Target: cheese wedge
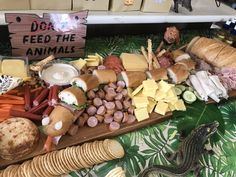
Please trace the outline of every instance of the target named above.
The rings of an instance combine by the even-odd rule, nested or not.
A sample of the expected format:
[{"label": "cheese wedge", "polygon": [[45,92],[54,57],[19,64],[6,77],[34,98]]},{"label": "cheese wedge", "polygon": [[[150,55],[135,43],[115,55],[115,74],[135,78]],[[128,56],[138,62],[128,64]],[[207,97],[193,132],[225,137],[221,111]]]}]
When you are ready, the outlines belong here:
[{"label": "cheese wedge", "polygon": [[146,60],[144,56],[140,54],[123,53],[120,56],[120,57],[122,61],[122,63],[126,71],[146,71],[148,69],[148,65]]},{"label": "cheese wedge", "polygon": [[145,108],[139,108],[134,110],[134,113],[138,121],[142,121],[149,118],[149,113],[148,115],[147,107],[143,107]]},{"label": "cheese wedge", "polygon": [[168,104],[160,101],[156,104],[155,112],[162,115],[165,115],[168,110],[168,106],[169,108]]}]

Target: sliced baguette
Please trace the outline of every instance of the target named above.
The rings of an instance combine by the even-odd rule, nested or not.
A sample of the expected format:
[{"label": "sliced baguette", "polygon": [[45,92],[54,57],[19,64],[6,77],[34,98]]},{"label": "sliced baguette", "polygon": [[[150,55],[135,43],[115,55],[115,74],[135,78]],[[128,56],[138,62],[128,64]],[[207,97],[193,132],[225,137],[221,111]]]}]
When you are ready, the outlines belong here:
[{"label": "sliced baguette", "polygon": [[74,77],[71,81],[71,85],[76,85],[76,86],[81,88],[86,92],[93,89],[98,88],[99,84],[99,81],[97,77],[91,74],[84,74],[77,77]]},{"label": "sliced baguette", "polygon": [[190,74],[188,70],[186,70],[185,66],[181,64],[177,64],[179,63],[176,64],[172,66],[167,69],[169,78],[171,78],[173,82],[173,83],[178,84],[183,83],[181,82],[186,81],[189,75]]},{"label": "sliced baguette", "polygon": [[121,74],[122,79],[123,79],[126,84],[127,89],[128,87],[135,88],[142,84],[142,83],[146,78],[146,74],[144,72],[138,71],[122,71]]},{"label": "sliced baguette", "polygon": [[164,68],[160,68],[156,69],[149,71],[146,72],[147,78],[152,79],[154,79],[156,81],[162,80],[166,80],[168,79],[167,74],[167,70]]}]

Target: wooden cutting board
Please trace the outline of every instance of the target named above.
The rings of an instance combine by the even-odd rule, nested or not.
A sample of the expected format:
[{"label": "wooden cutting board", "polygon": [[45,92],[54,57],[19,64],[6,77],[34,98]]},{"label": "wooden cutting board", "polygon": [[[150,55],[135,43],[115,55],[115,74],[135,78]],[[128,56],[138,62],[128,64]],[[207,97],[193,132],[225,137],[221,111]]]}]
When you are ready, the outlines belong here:
[{"label": "wooden cutting board", "polygon": [[[99,140],[107,138],[111,138],[116,136],[119,135],[134,131],[135,130],[162,122],[171,118],[172,114],[173,113],[169,112],[164,116],[162,116],[156,113],[151,113],[150,118],[140,122],[136,122],[132,124],[122,124],[121,128],[118,130],[113,132],[109,131],[108,126],[109,125],[104,124],[100,124],[97,126],[93,128],[87,127],[87,126],[80,128],[76,136],[71,136],[67,135],[63,136],[58,145],[52,150],[57,150],[65,148],[70,146],[79,145],[90,141]],[[43,151],[43,147],[46,137],[45,135],[41,134],[40,140],[37,147],[35,149],[32,153],[25,156],[21,158],[14,160],[5,160],[0,158],[0,169],[2,169],[7,166],[12,164],[19,163],[32,158],[36,156],[41,155],[46,153],[47,152]],[[236,89],[235,91],[231,91],[229,94],[230,98],[236,98]],[[206,104],[210,104],[215,103],[212,99]]]}]

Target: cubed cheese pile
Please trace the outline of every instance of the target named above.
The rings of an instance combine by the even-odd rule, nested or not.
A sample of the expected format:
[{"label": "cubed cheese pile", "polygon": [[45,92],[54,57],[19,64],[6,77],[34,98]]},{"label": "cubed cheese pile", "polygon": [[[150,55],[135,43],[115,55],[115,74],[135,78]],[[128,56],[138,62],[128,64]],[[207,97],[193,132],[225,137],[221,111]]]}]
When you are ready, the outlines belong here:
[{"label": "cubed cheese pile", "polygon": [[130,95],[132,98],[132,105],[135,106],[135,115],[138,121],[141,121],[146,119],[149,118],[149,114],[153,112],[153,111],[159,114],[164,115],[169,111],[179,110],[183,111],[187,109],[186,108],[182,99],[179,99],[175,92],[174,86],[173,84],[169,84],[166,82],[162,80],[158,83],[153,80],[148,79],[148,80],[143,81],[142,85],[141,85],[134,90]]},{"label": "cubed cheese pile", "polygon": [[86,67],[98,66],[98,65],[103,63],[103,57],[102,57],[98,54],[97,53],[94,55],[88,55],[88,57],[84,59],[81,58],[77,60],[71,61],[71,65],[72,63],[76,68],[80,70],[85,67],[88,66]]}]

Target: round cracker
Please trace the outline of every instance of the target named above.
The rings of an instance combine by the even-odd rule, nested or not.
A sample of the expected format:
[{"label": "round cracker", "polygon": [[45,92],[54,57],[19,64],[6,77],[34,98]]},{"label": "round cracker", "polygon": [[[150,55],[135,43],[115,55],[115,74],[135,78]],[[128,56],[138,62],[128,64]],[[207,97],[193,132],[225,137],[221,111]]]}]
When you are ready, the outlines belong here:
[{"label": "round cracker", "polygon": [[71,160],[72,160],[74,165],[76,166],[76,170],[82,169],[81,168],[81,164],[77,163],[77,159],[76,161],[77,157],[77,153],[76,155],[77,151],[76,153],[76,147],[71,147],[71,153],[72,157]]},{"label": "round cracker", "polygon": [[58,151],[53,151],[55,152],[51,152],[46,159],[48,168],[50,169],[51,173],[51,174],[56,175],[60,175],[61,173],[58,169],[58,167],[56,165],[56,156],[58,155]]},{"label": "round cracker", "polygon": [[93,149],[91,150],[94,160],[95,160],[95,164],[98,164],[104,161],[101,159],[100,160],[98,146],[97,145],[97,141],[95,141],[94,143],[93,141],[91,148]]},{"label": "round cracker", "polygon": [[39,156],[36,157],[35,156],[31,162],[31,167],[34,173],[37,177],[42,177],[42,173],[38,167],[38,162]]},{"label": "round cracker", "polygon": [[67,164],[66,164],[65,149],[61,150],[59,152],[59,161],[61,165],[62,174],[65,174],[70,172],[70,170]]},{"label": "round cracker", "polygon": [[70,162],[73,167],[73,171],[78,170],[77,164],[74,162],[74,158],[76,158],[75,154],[74,147],[70,147],[69,152],[69,158]]},{"label": "round cracker", "polygon": [[78,147],[80,148],[77,148],[78,160],[81,164],[82,166],[82,168],[86,168],[91,167],[84,161],[82,153],[82,146]]},{"label": "round cracker", "polygon": [[101,155],[104,161],[105,160],[106,161],[111,160],[107,153],[106,153],[104,148],[103,141],[100,141],[99,143],[99,147]]},{"label": "round cracker", "polygon": [[76,154],[74,160],[78,168],[83,168],[83,166],[80,161],[78,151],[79,148],[80,150],[80,146],[78,146],[74,148],[74,153]]},{"label": "round cracker", "polygon": [[67,168],[71,171],[75,170],[76,167],[74,167],[71,161],[70,149],[71,148],[67,147],[64,152],[65,162],[65,164],[69,167]]},{"label": "round cracker", "polygon": [[108,149],[109,155],[110,153],[112,157],[116,158],[120,158],[124,157],[125,153],[123,147],[118,141],[114,140],[110,140],[108,143]]},{"label": "round cracker", "polygon": [[87,159],[89,163],[90,166],[94,165],[95,163],[96,165],[96,160],[94,158],[94,150],[92,148],[93,143],[86,143],[85,146],[85,151],[84,155]]},{"label": "round cracker", "polygon": [[82,152],[82,157],[81,157],[89,167],[93,165],[92,161],[90,161],[90,159],[88,157],[87,150],[86,149],[88,145],[88,143],[86,143],[81,146]]},{"label": "round cracker", "polygon": [[109,160],[111,160],[115,158],[112,156],[108,150],[109,142],[110,140],[109,139],[105,139],[103,142],[104,151],[107,155],[109,158]]}]

